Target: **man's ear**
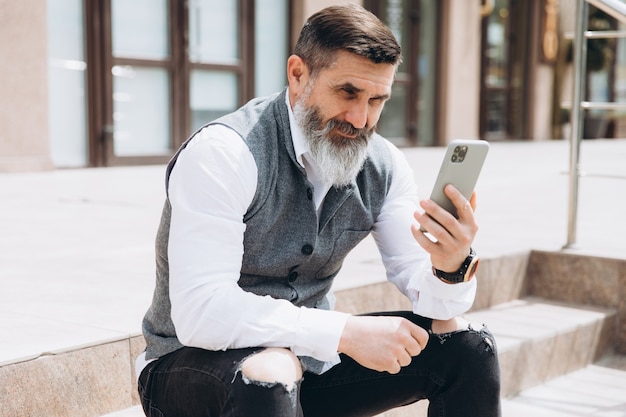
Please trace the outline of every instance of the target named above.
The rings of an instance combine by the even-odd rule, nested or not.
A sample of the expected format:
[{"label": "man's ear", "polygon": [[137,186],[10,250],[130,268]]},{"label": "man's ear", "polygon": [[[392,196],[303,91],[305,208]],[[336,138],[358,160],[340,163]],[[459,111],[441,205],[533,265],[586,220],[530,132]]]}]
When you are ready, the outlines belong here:
[{"label": "man's ear", "polygon": [[293,95],[297,97],[303,92],[305,87],[308,85],[310,76],[308,67],[302,59],[302,58],[296,55],[292,55],[288,58],[287,65],[287,76],[290,92]]}]

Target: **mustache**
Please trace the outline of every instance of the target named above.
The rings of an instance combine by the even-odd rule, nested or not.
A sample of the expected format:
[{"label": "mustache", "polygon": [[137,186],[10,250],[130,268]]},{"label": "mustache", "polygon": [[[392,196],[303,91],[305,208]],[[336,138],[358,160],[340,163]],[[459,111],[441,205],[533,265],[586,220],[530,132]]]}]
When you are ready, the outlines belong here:
[{"label": "mustache", "polygon": [[341,133],[346,135],[355,137],[357,139],[367,139],[371,134],[373,130],[366,127],[362,128],[355,128],[351,123],[335,119],[332,119],[327,123],[325,131],[329,132],[336,129]]}]

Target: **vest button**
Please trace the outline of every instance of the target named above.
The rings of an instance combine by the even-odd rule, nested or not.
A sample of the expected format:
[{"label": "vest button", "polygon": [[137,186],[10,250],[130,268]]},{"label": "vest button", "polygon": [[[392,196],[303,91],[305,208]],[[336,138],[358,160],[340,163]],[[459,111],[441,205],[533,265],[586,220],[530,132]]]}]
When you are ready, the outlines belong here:
[{"label": "vest button", "polygon": [[311,188],[308,188],[307,191],[307,198],[310,200],[314,199],[313,198],[313,192]]},{"label": "vest button", "polygon": [[309,244],[305,244],[301,249],[301,252],[305,255],[311,255],[313,252],[313,246]]},{"label": "vest button", "polygon": [[292,283],[296,280],[298,276],[298,272],[292,271],[294,272],[289,273],[288,277],[288,281]]}]

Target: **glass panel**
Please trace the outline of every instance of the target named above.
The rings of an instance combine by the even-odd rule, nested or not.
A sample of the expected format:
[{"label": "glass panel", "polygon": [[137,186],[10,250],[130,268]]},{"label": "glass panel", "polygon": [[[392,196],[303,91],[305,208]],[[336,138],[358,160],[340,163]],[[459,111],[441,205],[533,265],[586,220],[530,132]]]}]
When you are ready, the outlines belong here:
[{"label": "glass panel", "polygon": [[170,55],[169,46],[168,0],[111,0],[112,16],[112,31],[113,55],[117,57],[127,57],[159,60],[165,59]]},{"label": "glass panel", "polygon": [[208,0],[189,0],[189,56],[192,63],[237,63],[240,56],[239,49],[239,37],[240,31],[238,17],[239,13],[238,6],[238,0],[222,0],[218,1]]},{"label": "glass panel", "polygon": [[488,18],[487,35],[487,47],[486,54],[487,61],[486,86],[502,87],[507,85],[508,79],[508,50],[507,35],[509,11],[507,0],[497,0],[493,11]]},{"label": "glass panel", "polygon": [[[410,14],[411,1],[401,0],[387,0],[382,2],[386,5],[383,8],[385,15],[382,20],[387,24],[394,34],[398,42],[401,46],[404,54],[408,55],[410,46],[410,20],[406,19]],[[399,72],[405,72],[408,70],[406,60],[405,58],[399,67]]]},{"label": "glass panel", "polygon": [[386,103],[382,114],[378,124],[378,131],[384,136],[397,145],[404,145],[406,141],[405,137],[406,113],[405,104],[407,100],[407,88],[403,85],[396,82],[392,88],[392,98]]},{"label": "glass panel", "polygon": [[[407,120],[406,115],[407,100],[409,93],[409,88],[407,84],[397,80],[393,85],[391,99],[386,103],[378,124],[378,131],[396,145],[401,146],[407,144],[406,133]],[[410,1],[402,0],[381,0],[380,9],[382,14],[381,19],[387,24],[402,47],[404,59],[398,70],[398,79],[408,80],[410,75],[405,73],[408,69],[406,63],[409,53],[410,35],[409,29],[410,20],[406,19],[409,14],[408,9]]]},{"label": "glass panel", "polygon": [[494,89],[490,90],[487,102],[486,114],[487,120],[487,131],[491,133],[506,132],[506,126],[505,122],[507,118],[506,106],[507,98],[506,90],[500,89]]},{"label": "glass panel", "polygon": [[487,27],[486,63],[485,88],[486,131],[490,138],[506,137],[507,133],[506,119],[508,121],[507,102],[510,81],[508,32],[510,28],[509,0],[496,0],[494,8],[488,18]]},{"label": "glass panel", "polygon": [[219,117],[235,110],[238,105],[238,80],[236,74],[232,72],[220,71],[193,70],[191,73],[190,86],[191,93],[190,100],[192,131],[196,130],[205,124]]},{"label": "glass panel", "polygon": [[49,82],[49,128],[51,155],[54,165],[58,167],[80,167],[88,165],[86,99],[85,87],[86,79],[86,65],[84,53],[83,6],[82,0],[48,0],[48,44],[49,64],[48,68]]},{"label": "glass panel", "polygon": [[145,68],[129,66],[116,66],[112,68],[113,78],[113,88],[114,152],[117,156],[166,155],[170,153],[171,146],[169,93],[170,89],[168,72],[164,69],[158,68]]},{"label": "glass panel", "polygon": [[417,125],[418,133],[417,139],[420,146],[433,146],[436,142],[434,135],[435,127],[436,96],[437,74],[436,70],[437,44],[437,0],[420,0],[420,23],[418,67],[419,88]]},{"label": "glass panel", "polygon": [[[615,102],[626,103],[626,39],[622,38],[617,40],[616,49],[615,76],[615,84],[614,88],[615,94]],[[615,110],[615,133],[614,137],[621,138],[626,137],[626,109]],[[626,24],[618,22],[618,31],[626,31]]]},{"label": "glass panel", "polygon": [[287,0],[256,0],[255,31],[255,96],[265,96],[281,90],[286,84],[287,39],[288,31]]},{"label": "glass panel", "polygon": [[[626,39],[622,38],[617,40],[616,51],[615,76],[616,82],[615,93],[617,102],[626,102]],[[626,24],[618,22],[618,31],[626,31]]]}]

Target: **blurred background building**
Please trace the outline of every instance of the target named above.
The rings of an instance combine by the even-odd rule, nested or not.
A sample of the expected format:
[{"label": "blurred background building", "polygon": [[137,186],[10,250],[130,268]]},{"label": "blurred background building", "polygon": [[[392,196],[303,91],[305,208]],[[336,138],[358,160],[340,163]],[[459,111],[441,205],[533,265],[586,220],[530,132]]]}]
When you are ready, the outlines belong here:
[{"label": "blurred background building", "polygon": [[[62,168],[164,163],[194,130],[216,117],[236,109],[252,97],[280,91],[286,83],[285,64],[303,22],[315,11],[341,1],[315,0],[0,0],[0,172],[29,171]],[[571,95],[571,49],[566,35],[573,30],[576,0],[364,0],[360,1],[390,26],[405,50],[391,100],[387,105],[379,125],[381,133],[401,147],[442,145],[454,138],[477,138],[493,141],[562,139],[567,133],[568,99]],[[589,65],[588,97],[596,101],[626,101],[625,77],[619,75],[626,67],[626,40],[607,40],[597,45],[594,66]],[[588,115],[585,137],[624,137],[620,114],[604,112]],[[589,27],[617,28],[617,22],[592,9]]]}]

